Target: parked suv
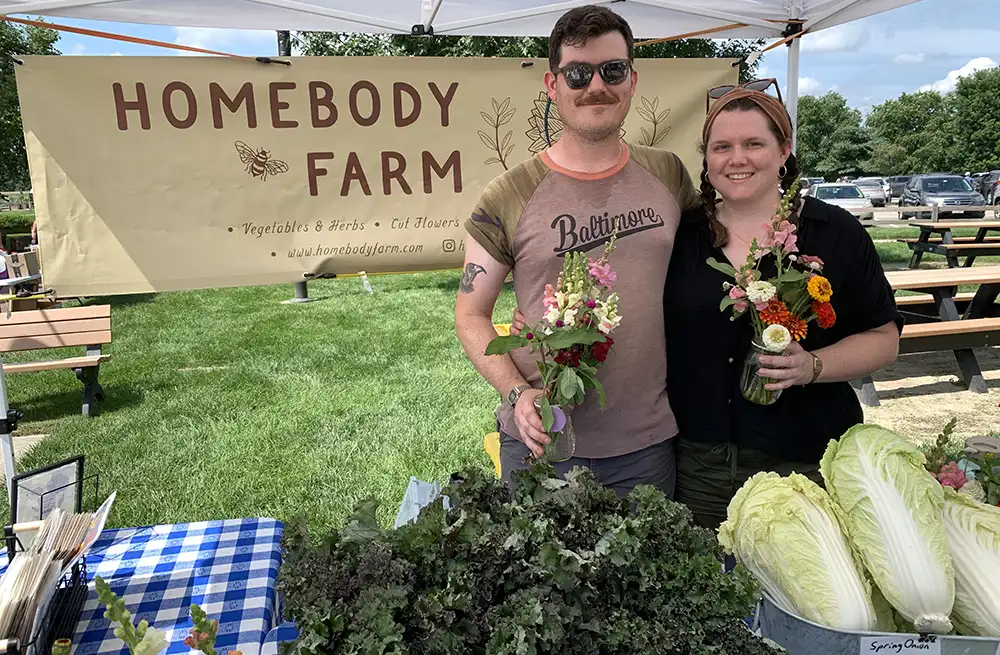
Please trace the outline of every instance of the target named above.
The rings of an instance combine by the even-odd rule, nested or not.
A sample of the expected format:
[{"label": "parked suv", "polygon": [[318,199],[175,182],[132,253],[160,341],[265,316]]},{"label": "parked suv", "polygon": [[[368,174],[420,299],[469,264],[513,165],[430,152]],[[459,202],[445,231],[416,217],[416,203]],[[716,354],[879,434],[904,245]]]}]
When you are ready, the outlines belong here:
[{"label": "parked suv", "polygon": [[[905,187],[899,203],[900,207],[913,206],[939,206],[938,216],[962,213],[972,217],[983,217],[986,212],[962,210],[961,206],[973,206],[986,204],[983,196],[974,191],[964,176],[947,174],[929,174],[915,176]],[[906,213],[901,211],[902,218],[909,218],[915,216],[917,212]]]},{"label": "parked suv", "polygon": [[912,176],[906,175],[901,176],[892,176],[888,178],[890,186],[890,199],[898,198],[901,197],[903,190],[908,182],[912,179]]}]

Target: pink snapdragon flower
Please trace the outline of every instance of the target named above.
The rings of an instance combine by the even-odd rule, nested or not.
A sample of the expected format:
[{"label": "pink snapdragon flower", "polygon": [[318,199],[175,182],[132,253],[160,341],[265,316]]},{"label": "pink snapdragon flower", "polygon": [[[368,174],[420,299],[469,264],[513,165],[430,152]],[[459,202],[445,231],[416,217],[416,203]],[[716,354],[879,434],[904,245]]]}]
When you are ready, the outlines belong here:
[{"label": "pink snapdragon flower", "polygon": [[592,261],[589,266],[589,273],[597,282],[597,283],[610,289],[615,283],[617,278],[616,273],[611,267],[609,263],[600,263]]}]

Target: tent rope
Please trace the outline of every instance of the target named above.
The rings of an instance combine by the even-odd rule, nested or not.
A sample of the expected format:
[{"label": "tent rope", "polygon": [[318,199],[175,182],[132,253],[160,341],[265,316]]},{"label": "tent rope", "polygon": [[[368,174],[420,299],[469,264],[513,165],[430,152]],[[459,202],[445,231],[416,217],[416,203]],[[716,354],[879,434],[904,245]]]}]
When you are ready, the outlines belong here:
[{"label": "tent rope", "polygon": [[291,65],[290,61],[266,57],[256,57],[239,55],[179,44],[175,44],[138,37],[128,36],[84,28],[56,24],[26,19],[16,18],[9,16],[2,16],[3,20],[14,23],[96,37],[136,44],[167,48],[204,54],[215,55],[264,63],[273,63],[287,65]]}]

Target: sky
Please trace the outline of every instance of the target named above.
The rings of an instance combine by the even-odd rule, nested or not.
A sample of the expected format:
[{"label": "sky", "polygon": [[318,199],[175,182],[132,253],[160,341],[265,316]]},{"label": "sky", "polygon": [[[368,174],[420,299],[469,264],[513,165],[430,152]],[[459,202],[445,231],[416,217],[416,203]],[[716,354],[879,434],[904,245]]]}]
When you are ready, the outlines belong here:
[{"label": "sky", "polygon": [[[867,114],[871,107],[905,92],[934,89],[942,92],[952,90],[958,78],[971,72],[1000,65],[1000,0],[922,0],[907,6],[803,37],[799,73],[800,95],[821,95],[832,90],[844,96],[850,105]],[[276,53],[276,37],[273,31],[230,30],[140,25],[59,19],[53,22],[244,55],[270,55]],[[57,48],[66,55],[182,55],[178,51],[63,33]],[[777,77],[783,92],[787,87],[787,48],[781,45],[760,58],[759,77]]]}]

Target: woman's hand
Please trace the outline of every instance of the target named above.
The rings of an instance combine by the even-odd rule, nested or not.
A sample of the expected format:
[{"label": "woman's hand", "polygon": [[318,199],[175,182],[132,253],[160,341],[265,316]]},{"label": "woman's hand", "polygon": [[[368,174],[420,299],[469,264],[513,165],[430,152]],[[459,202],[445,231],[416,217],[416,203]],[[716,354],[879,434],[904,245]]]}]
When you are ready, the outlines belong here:
[{"label": "woman's hand", "polygon": [[813,356],[801,347],[798,342],[793,341],[787,349],[787,355],[763,355],[759,357],[761,367],[758,372],[759,376],[775,380],[775,382],[766,384],[765,389],[772,391],[786,389],[794,385],[805,385],[811,383],[813,376]]},{"label": "woman's hand", "polygon": [[516,306],[515,308],[512,323],[509,331],[511,335],[519,335],[521,331],[525,326],[525,317]]}]

